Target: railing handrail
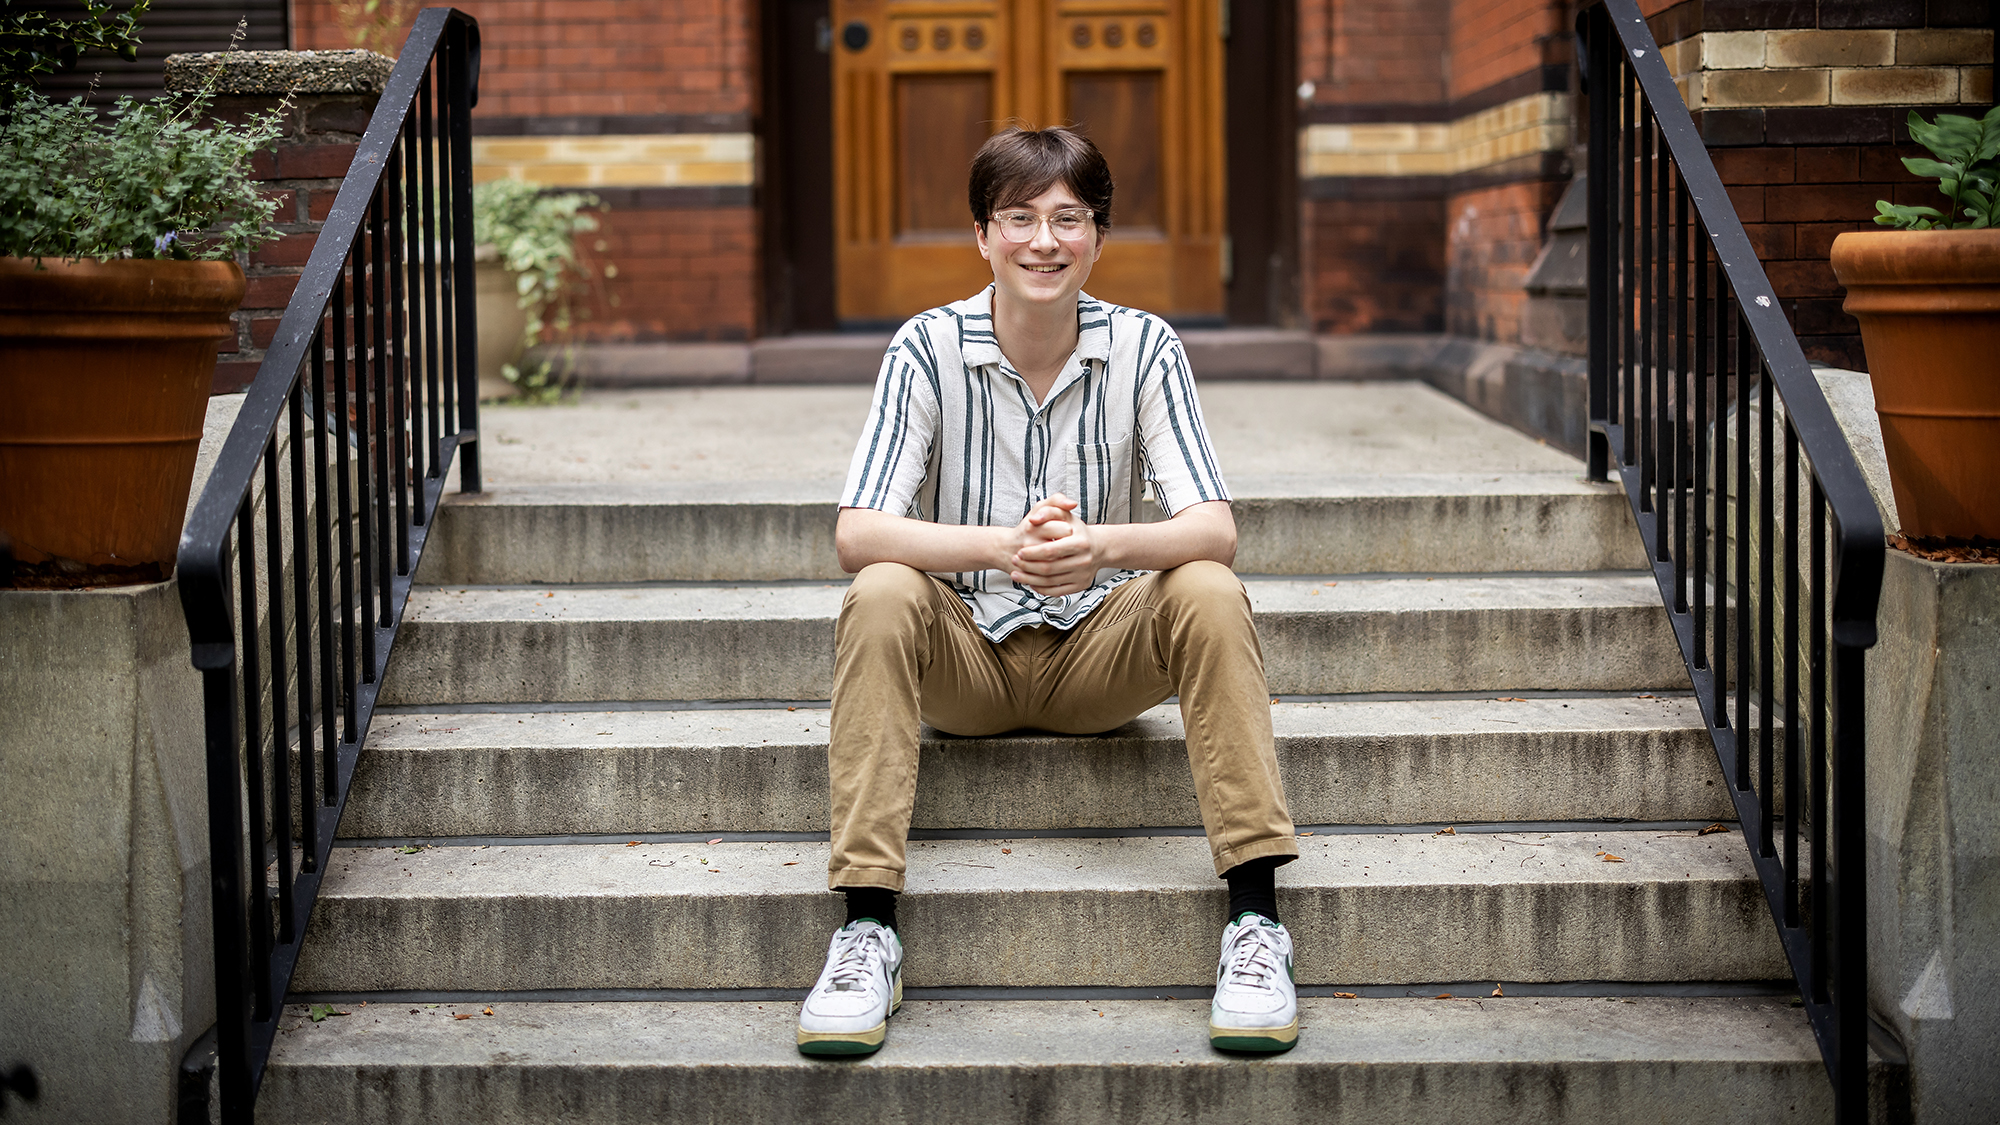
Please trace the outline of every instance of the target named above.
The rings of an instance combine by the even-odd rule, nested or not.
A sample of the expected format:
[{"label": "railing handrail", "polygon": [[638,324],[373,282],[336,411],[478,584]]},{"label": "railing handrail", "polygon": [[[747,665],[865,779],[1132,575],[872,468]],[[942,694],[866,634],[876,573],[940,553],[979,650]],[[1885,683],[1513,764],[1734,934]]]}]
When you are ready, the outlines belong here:
[{"label": "railing handrail", "polygon": [[[471,105],[477,105],[479,50],[476,20],[452,7],[432,7],[420,11],[388,80],[269,347],[217,457],[198,501],[189,512],[179,545],[177,574],[198,668],[217,666],[203,661],[216,658],[212,646],[221,645],[233,656],[234,640],[227,598],[227,546],[240,504],[254,486],[256,469],[292,388],[301,376],[312,340],[364,220],[365,206],[387,172],[389,152],[401,135],[426,70],[449,24],[458,22],[470,30]],[[464,174],[470,177],[469,151]]]},{"label": "railing handrail", "polygon": [[[1836,1120],[1846,1125],[1867,1119],[1869,1093],[1865,810],[1866,649],[1874,644],[1885,551],[1884,525],[1876,503],[1635,0],[1604,0],[1578,14],[1589,124],[1589,478],[1605,481],[1616,448],[1618,469],[1780,941],[1832,1084]],[[1784,462],[1777,465],[1775,419],[1783,407]],[[1735,438],[1722,421],[1733,376]],[[1800,454],[1805,460],[1805,520],[1801,520]],[[1782,466],[1782,519],[1774,476]],[[1748,420],[1754,410],[1763,418],[1754,437]],[[1724,645],[1733,615],[1735,648]]]},{"label": "railing handrail", "polygon": [[182,1086],[205,1098],[204,1065],[213,1065],[225,1123],[248,1125],[418,563],[455,456],[462,491],[479,492],[475,288],[472,271],[470,110],[478,99],[478,21],[454,8],[432,7],[418,13],[259,368],[185,525],[176,572],[194,666],[202,673],[217,1023],[183,1062]]},{"label": "railing handrail", "polygon": [[1690,199],[1717,248],[1719,264],[1738,293],[1748,296],[1740,311],[1753,332],[1808,457],[1822,483],[1835,516],[1839,540],[1833,613],[1837,641],[1857,647],[1871,647],[1876,641],[1876,614],[1884,557],[1885,527],[1863,474],[1802,349],[1662,55],[1635,0],[1603,0],[1613,29],[1622,43],[1663,138],[1687,186]]}]

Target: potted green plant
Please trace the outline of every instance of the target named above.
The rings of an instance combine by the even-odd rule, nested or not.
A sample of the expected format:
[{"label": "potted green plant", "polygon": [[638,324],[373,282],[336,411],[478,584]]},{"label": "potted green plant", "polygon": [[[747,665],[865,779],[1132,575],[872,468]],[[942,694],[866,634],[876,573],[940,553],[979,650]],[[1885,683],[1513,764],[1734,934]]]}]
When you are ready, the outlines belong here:
[{"label": "potted green plant", "polygon": [[143,3],[119,15],[94,2],[86,19],[66,27],[42,14],[0,10],[0,129],[0,403],[0,535],[11,541],[14,585],[58,587],[157,581],[172,571],[220,341],[236,334],[230,316],[246,290],[237,255],[275,237],[275,202],[262,195],[251,177],[251,156],[280,135],[277,111],[236,124],[204,122],[211,95],[120,101],[102,114],[77,100],[57,104],[36,92],[31,81],[83,47],[131,46]]},{"label": "potted green plant", "polygon": [[[597,219],[585,209],[602,207],[597,196],[579,192],[552,193],[520,180],[500,179],[477,185],[473,193],[475,265],[478,298],[480,397],[553,403],[568,387],[574,364],[574,350],[567,340],[576,318],[575,294],[593,278],[590,267],[577,253],[576,236],[599,229]],[[562,343],[555,355],[536,355],[533,350],[551,335]],[[604,277],[616,277],[616,266],[606,262],[601,269]]]},{"label": "potted green plant", "polygon": [[1926,124],[1913,111],[1907,123],[1911,138],[1931,151],[1933,158],[1904,158],[1913,174],[1935,178],[1949,205],[1944,209],[1880,201],[1876,223],[1894,230],[1842,233],[1833,244],[1830,263],[1847,292],[1844,309],[1860,323],[1902,534],[1911,539],[2000,545],[2000,357],[2000,158],[2000,106],[1978,119],[1945,113]]}]

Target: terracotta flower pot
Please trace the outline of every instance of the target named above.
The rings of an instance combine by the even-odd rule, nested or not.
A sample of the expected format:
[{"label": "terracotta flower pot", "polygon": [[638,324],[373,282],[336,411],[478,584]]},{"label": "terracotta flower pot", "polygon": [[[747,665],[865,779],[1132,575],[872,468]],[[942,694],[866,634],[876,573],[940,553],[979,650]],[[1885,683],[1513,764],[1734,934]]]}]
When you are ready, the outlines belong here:
[{"label": "terracotta flower pot", "polygon": [[1830,263],[1848,293],[1843,308],[1860,322],[1893,489],[1904,536],[2000,539],[2000,229],[1949,231],[1877,231],[1840,234],[1833,244]]},{"label": "terracotta flower pot", "polygon": [[0,527],[32,585],[104,585],[161,580],[171,572],[182,526],[220,342],[235,335],[230,315],[245,295],[245,279],[235,263],[128,260],[67,262],[0,258],[0,483]]}]

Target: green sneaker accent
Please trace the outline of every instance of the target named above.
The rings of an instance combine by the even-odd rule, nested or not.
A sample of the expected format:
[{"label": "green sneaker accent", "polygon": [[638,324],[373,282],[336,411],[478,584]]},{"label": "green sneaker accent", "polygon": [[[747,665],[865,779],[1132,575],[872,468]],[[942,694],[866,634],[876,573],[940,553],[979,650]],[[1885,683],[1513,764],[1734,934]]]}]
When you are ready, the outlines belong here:
[{"label": "green sneaker accent", "polygon": [[1297,1039],[1281,1040],[1262,1036],[1242,1035],[1211,1036],[1211,1045],[1220,1050],[1246,1053],[1269,1054],[1283,1053],[1296,1047]]},{"label": "green sneaker accent", "polygon": [[847,1040],[817,1040],[798,1044],[799,1053],[814,1056],[856,1056],[873,1054],[881,1048],[882,1042],[870,1043]]}]

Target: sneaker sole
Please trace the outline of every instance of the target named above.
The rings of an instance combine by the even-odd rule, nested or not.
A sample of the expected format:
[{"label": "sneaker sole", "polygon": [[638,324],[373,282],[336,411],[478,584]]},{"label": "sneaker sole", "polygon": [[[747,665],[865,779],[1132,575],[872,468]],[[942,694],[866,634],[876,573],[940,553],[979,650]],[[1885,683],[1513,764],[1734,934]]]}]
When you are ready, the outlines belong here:
[{"label": "sneaker sole", "polygon": [[1298,1035],[1298,1025],[1295,1019],[1286,1026],[1274,1028],[1228,1028],[1210,1024],[1210,1044],[1219,1050],[1252,1053],[1282,1053],[1296,1046]]},{"label": "sneaker sole", "polygon": [[[854,1056],[871,1054],[880,1049],[886,1038],[886,1021],[861,1032],[811,1032],[800,1026],[797,1031],[797,1047],[802,1054],[817,1056]],[[902,984],[899,976],[895,984],[892,999],[891,1016],[900,1008],[902,1001]]]}]

